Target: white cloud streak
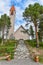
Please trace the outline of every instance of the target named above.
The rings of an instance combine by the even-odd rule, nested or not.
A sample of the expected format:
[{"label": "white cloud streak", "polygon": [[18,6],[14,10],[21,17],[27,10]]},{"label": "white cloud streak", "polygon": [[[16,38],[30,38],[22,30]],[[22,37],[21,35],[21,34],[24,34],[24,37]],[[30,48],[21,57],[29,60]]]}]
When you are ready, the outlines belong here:
[{"label": "white cloud streak", "polygon": [[[22,24],[24,27],[25,23],[26,22],[20,22],[22,23],[19,22],[20,20],[23,21],[23,19],[22,15],[25,8],[30,4],[35,4],[33,3],[37,2],[43,5],[43,0],[24,0],[24,2],[21,0],[15,0],[16,3],[15,7],[16,9],[16,21],[17,19],[15,27],[16,29]],[[0,16],[5,13],[8,15],[9,15],[10,6],[9,5],[11,4],[11,0],[0,0]],[[19,4],[17,6],[17,3],[20,3],[21,5],[19,6],[18,7]],[[24,8],[22,10],[21,6]],[[21,3],[21,1],[22,1],[22,2]],[[17,24],[18,24],[18,25],[17,26]],[[14,0],[13,0],[13,1],[14,1]]]}]

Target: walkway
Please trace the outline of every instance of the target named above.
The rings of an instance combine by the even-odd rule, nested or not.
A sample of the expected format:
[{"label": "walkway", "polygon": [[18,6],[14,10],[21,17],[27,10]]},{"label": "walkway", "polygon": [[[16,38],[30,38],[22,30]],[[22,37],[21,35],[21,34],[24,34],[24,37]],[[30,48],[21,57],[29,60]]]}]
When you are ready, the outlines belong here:
[{"label": "walkway", "polygon": [[29,52],[26,46],[27,45],[25,45],[23,40],[20,40],[18,45],[16,49],[15,56],[16,59],[22,59],[30,57],[29,56]]},{"label": "walkway", "polygon": [[3,60],[5,61],[0,61],[0,65],[43,65],[43,64],[37,63],[30,59],[29,56],[29,52],[27,48],[24,43],[24,41],[20,40],[18,46],[17,46],[14,59],[10,61],[7,61]]}]

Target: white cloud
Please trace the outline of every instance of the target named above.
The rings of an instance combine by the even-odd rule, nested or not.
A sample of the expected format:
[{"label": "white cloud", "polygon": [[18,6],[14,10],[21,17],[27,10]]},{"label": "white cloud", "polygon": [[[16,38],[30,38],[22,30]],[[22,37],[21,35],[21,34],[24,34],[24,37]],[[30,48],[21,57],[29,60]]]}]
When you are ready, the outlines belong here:
[{"label": "white cloud", "polygon": [[[31,0],[29,1],[29,0],[25,1],[24,4],[22,5],[24,7],[24,9],[21,9],[21,6],[17,6],[15,7],[16,8],[16,19],[18,20],[16,21],[15,29],[17,29],[22,24],[25,27],[26,22],[25,21],[22,22],[21,21],[19,22],[19,20],[23,20],[23,16],[22,16],[23,15],[23,12],[24,10],[30,3],[33,4],[35,2]],[[18,1],[18,0],[17,0]],[[20,22],[21,22],[21,23]]]},{"label": "white cloud", "polygon": [[16,17],[18,20],[22,20],[22,14],[24,10],[23,10],[19,7],[16,6]]},{"label": "white cloud", "polygon": [[[21,1],[23,0],[14,0],[16,1],[13,0],[0,0],[0,15],[4,14],[5,13],[9,15],[10,6],[9,6],[11,3],[11,1],[14,1],[14,4],[16,2],[15,9],[16,7],[16,20],[17,20],[15,24],[15,28],[17,29],[21,24],[24,26],[25,26],[25,22],[24,21],[20,23],[19,21],[22,21],[23,19],[22,15],[25,8],[30,4],[35,4],[33,3],[38,2],[43,5],[43,0],[24,0],[23,4]],[[22,4],[19,6],[16,4],[18,3]],[[23,8],[24,9],[21,8],[22,6]]]},{"label": "white cloud", "polygon": [[24,7],[26,8],[29,4],[33,4],[38,1],[34,0],[26,0],[28,1],[24,2]]},{"label": "white cloud", "polygon": [[38,0],[38,1],[42,6],[43,4],[43,0]]},{"label": "white cloud", "polygon": [[0,12],[3,12],[1,13],[0,14],[0,16],[5,13],[9,15],[9,11],[10,5],[9,7],[10,0],[1,0],[0,3]]}]

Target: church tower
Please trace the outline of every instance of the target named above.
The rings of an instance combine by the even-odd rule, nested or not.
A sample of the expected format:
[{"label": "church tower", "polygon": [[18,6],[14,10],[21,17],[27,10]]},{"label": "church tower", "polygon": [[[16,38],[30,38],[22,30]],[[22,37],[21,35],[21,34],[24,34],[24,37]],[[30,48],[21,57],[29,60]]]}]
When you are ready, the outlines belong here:
[{"label": "church tower", "polygon": [[13,38],[14,38],[14,28],[15,16],[16,13],[14,5],[13,5],[10,10],[10,18],[11,26],[9,30],[8,37],[8,39]]}]

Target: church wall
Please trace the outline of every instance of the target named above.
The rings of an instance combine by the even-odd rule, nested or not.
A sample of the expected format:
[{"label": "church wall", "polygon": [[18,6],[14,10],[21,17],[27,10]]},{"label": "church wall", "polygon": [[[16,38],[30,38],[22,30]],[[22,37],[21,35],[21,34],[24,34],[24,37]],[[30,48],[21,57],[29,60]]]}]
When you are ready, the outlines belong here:
[{"label": "church wall", "polygon": [[25,30],[21,27],[18,31],[16,31],[14,35],[16,40],[22,39],[27,40],[29,39],[29,35],[28,34],[23,32]]}]

